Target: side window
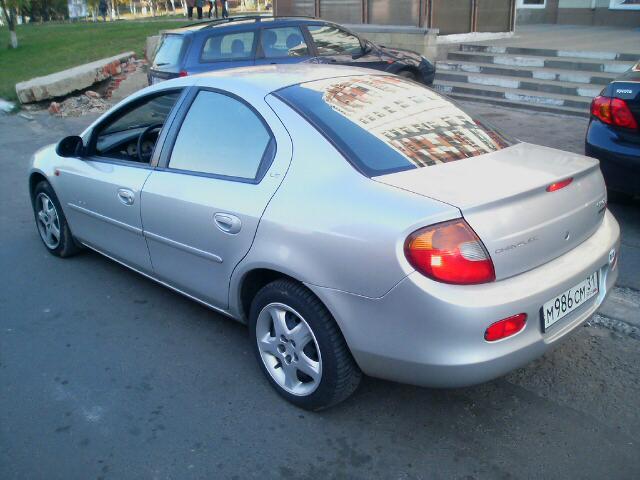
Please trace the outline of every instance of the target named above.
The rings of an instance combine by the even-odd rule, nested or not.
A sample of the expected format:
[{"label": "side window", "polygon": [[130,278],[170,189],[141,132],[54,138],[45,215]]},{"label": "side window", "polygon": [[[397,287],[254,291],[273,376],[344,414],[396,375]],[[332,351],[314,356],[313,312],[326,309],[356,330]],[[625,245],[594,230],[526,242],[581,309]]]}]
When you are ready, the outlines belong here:
[{"label": "side window", "polygon": [[362,48],[358,37],[336,27],[336,26],[326,24],[324,25],[309,25],[308,29],[316,45],[319,56],[336,55],[353,55],[361,52]]},{"label": "side window", "polygon": [[255,32],[251,31],[249,32],[239,32],[217,35],[208,38],[205,42],[200,57],[202,62],[209,62],[225,60],[248,59],[254,57],[253,48]]},{"label": "side window", "polygon": [[266,58],[297,57],[308,56],[308,49],[299,27],[282,27],[280,28],[271,28],[262,30],[260,44],[265,57]]},{"label": "side window", "polygon": [[[132,108],[126,107],[122,110],[115,113],[96,129],[93,133],[93,154],[133,161],[148,161],[154,148],[159,133],[181,93],[179,89],[159,94],[154,94],[141,100],[136,101]],[[144,136],[141,143],[143,156],[138,154],[137,147],[139,137],[146,129],[150,129]]]},{"label": "side window", "polygon": [[243,103],[227,95],[209,91],[200,91],[191,106],[180,128],[169,162],[169,168],[246,179],[256,179],[264,155],[271,151],[271,135],[262,121],[253,110]]}]

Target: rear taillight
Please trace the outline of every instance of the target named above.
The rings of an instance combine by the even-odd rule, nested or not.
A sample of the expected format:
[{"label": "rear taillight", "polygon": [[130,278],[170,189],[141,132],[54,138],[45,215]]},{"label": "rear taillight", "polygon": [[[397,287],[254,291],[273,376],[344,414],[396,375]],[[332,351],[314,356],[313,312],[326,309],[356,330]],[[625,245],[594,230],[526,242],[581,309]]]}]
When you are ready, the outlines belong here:
[{"label": "rear taillight", "polygon": [[513,335],[521,331],[524,327],[526,323],[527,315],[523,313],[503,319],[494,323],[487,328],[484,335],[485,341],[496,341]]},{"label": "rear taillight", "polygon": [[468,224],[463,219],[459,219],[423,228],[411,234],[405,242],[405,255],[410,264],[419,272],[437,281],[454,284],[475,284],[491,282],[495,280],[495,273],[492,261],[482,242]]},{"label": "rear taillight", "polygon": [[599,96],[592,101],[591,108],[591,114],[606,124],[614,125],[620,127],[632,129],[638,129],[638,125],[633,115],[626,102],[622,99]]},{"label": "rear taillight", "polygon": [[188,76],[188,72],[185,70],[181,70],[179,73],[179,77],[184,77]]},{"label": "rear taillight", "polygon": [[561,181],[550,184],[546,189],[547,192],[553,192],[561,189],[567,186],[572,183],[573,179],[572,177]]}]

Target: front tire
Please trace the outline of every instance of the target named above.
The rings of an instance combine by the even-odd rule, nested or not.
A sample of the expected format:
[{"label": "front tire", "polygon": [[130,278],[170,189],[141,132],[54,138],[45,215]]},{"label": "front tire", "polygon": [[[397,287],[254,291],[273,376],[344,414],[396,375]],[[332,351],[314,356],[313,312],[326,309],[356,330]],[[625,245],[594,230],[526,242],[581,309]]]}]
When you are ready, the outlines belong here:
[{"label": "front tire", "polygon": [[398,71],[398,75],[402,77],[410,80],[417,81],[417,77],[415,73],[413,71],[409,70],[403,70],[399,72]]},{"label": "front tire", "polygon": [[37,229],[43,243],[49,252],[54,255],[63,258],[71,256],[77,253],[80,249],[76,244],[73,238],[63,211],[57,197],[50,184],[46,181],[42,181],[36,185],[33,193],[32,202]]},{"label": "front tire", "polygon": [[249,321],[251,342],[259,364],[271,384],[282,397],[299,407],[315,411],[330,407],[344,400],[354,392],[359,384],[362,374],[355,362],[337,325],[329,312],[316,296],[301,284],[287,279],[281,279],[268,284],[259,291],[252,302]]}]

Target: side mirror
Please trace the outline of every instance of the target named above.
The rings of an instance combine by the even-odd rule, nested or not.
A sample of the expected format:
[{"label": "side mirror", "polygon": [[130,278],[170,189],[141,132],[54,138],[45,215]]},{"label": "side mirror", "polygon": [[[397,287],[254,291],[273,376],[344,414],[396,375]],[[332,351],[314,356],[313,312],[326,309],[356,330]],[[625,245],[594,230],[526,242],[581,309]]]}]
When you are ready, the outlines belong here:
[{"label": "side mirror", "polygon": [[370,53],[372,50],[371,44],[368,42],[363,42],[361,46],[361,51],[352,55],[352,57],[354,60],[362,57]]},{"label": "side mirror", "polygon": [[80,136],[67,136],[61,140],[58,144],[56,148],[56,153],[61,157],[75,157],[82,156],[84,148],[83,141]]}]

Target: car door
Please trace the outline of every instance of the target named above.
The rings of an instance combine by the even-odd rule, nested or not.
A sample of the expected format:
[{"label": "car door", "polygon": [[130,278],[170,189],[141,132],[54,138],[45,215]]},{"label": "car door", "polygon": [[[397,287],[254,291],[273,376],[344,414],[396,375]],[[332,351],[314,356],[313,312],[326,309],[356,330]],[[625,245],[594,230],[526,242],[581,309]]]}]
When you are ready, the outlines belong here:
[{"label": "car door", "polygon": [[261,29],[259,38],[255,64],[260,65],[292,63],[309,62],[312,58],[304,35],[299,26],[280,26],[282,27],[265,28]]},{"label": "car door", "polygon": [[363,41],[357,36],[333,24],[323,23],[321,24],[313,24],[306,26],[310,36],[313,41],[316,56],[315,63],[325,63],[358,66],[365,68],[371,68],[384,70],[388,65],[383,61],[376,48],[369,42]]},{"label": "car door", "polygon": [[[85,156],[57,172],[65,213],[75,237],[84,243],[132,267],[145,272],[152,271],[147,246],[142,231],[140,211],[140,192],[152,169],[150,161],[155,139],[160,133],[180,95],[180,90],[174,89],[136,99],[114,112],[94,127],[89,137]],[[140,134],[149,127],[154,127],[141,142],[145,154],[141,160],[136,151]]]},{"label": "car door", "polygon": [[285,129],[261,96],[252,105],[236,96],[224,91],[202,88],[194,90],[189,108],[180,116],[167,139],[158,168],[152,172],[145,184],[142,195],[142,218],[155,276],[175,288],[211,305],[224,309],[228,307],[229,281],[234,268],[251,247],[261,216],[282,179],[291,159],[291,141]]},{"label": "car door", "polygon": [[188,74],[192,74],[215,70],[230,68],[250,66],[254,65],[257,40],[257,34],[255,28],[247,28],[239,30],[216,32],[206,36],[199,37],[194,41],[194,45],[189,51],[185,69]]}]

